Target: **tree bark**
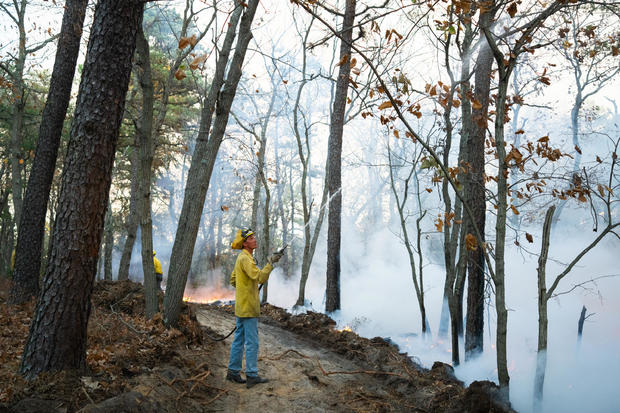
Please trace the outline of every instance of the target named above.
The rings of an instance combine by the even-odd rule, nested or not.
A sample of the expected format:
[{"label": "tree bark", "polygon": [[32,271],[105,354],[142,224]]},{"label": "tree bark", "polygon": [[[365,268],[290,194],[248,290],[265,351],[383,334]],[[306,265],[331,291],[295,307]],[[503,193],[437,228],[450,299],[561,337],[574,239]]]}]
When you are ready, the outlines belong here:
[{"label": "tree bark", "polygon": [[130,199],[129,213],[127,219],[127,233],[119,265],[118,276],[118,280],[129,280],[129,271],[133,249],[137,235],[137,230],[139,223],[138,205],[139,199],[139,188],[138,165],[139,161],[137,143],[131,158],[131,165],[132,169],[131,176]]},{"label": "tree bark", "polygon": [[145,315],[147,319],[152,318],[159,310],[156,277],[154,269],[151,206],[151,180],[153,157],[153,118],[154,90],[151,69],[149,45],[141,26],[136,39],[137,62],[139,83],[142,90],[142,111],[136,129],[139,146],[139,160],[138,175],[140,197],[138,205],[139,209],[141,237],[141,251],[143,275],[145,292]]},{"label": "tree bark", "polygon": [[124,109],[125,96],[129,80],[136,35],[141,22],[144,3],[138,0],[100,0],[96,7],[67,153],[49,263],[23,355],[19,371],[30,379],[44,371],[72,369],[83,371],[86,367],[86,346],[87,328],[91,307],[91,297],[110,186],[115,150]]},{"label": "tree bark", "polygon": [[113,252],[114,240],[112,216],[112,212],[110,203],[108,201],[107,211],[105,216],[104,231],[104,280],[109,281],[113,280],[112,271],[112,256]]},{"label": "tree bark", "polygon": [[13,303],[23,302],[38,294],[45,223],[45,219],[63,125],[70,98],[71,91],[79,49],[83,23],[88,0],[66,0],[65,7],[52,75],[46,104],[43,110],[35,156],[22,207],[23,213],[20,220],[15,257],[15,268],[9,301]]},{"label": "tree bark", "polygon": [[23,135],[23,126],[26,102],[25,89],[23,74],[27,55],[26,44],[25,11],[26,12],[27,0],[14,1],[14,5],[16,14],[11,16],[16,20],[19,32],[17,57],[15,61],[15,69],[10,73],[13,81],[12,85],[14,102],[12,107],[10,139],[10,144],[11,182],[14,218],[14,222],[19,225],[21,218],[23,198],[23,188],[22,169],[23,157],[22,153]]},{"label": "tree bark", "polygon": [[[249,41],[252,37],[251,25],[259,0],[250,0],[245,8],[239,3],[231,16],[224,44],[220,52],[213,81],[202,110],[200,128],[186,185],[184,200],[171,255],[167,286],[164,301],[164,323],[169,326],[176,325],[180,311],[184,291],[190,266],[205,198],[218,151],[226,128],[232,103],[242,71],[242,66]],[[239,27],[238,40],[225,82],[224,75],[242,8],[244,10]],[[215,111],[216,117],[212,125],[212,116]]]},{"label": "tree bark", "polygon": [[340,262],[341,232],[342,186],[341,181],[342,141],[347,95],[349,85],[352,37],[355,12],[356,0],[346,0],[345,10],[340,41],[340,60],[347,60],[340,65],[333,105],[328,146],[328,157],[329,161],[328,174],[328,181],[330,205],[328,215],[328,241],[326,281],[326,312],[332,312],[341,308],[340,297]]},{"label": "tree bark", "polygon": [[[482,43],[476,62],[474,99],[477,104],[472,111],[471,131],[468,135],[466,161],[470,169],[465,175],[464,196],[474,215],[473,220],[464,213],[465,234],[476,234],[475,226],[483,240],[479,240],[484,243],[484,237],[486,210],[484,172],[485,164],[485,143],[490,95],[491,73],[493,62],[493,53],[483,38]],[[485,264],[484,251],[484,245],[479,245],[474,250],[467,250],[467,276],[468,284],[466,325],[465,338],[465,357],[466,361],[483,353]]]},{"label": "tree bark", "polygon": [[551,206],[547,211],[543,227],[541,250],[538,261],[537,275],[538,283],[538,336],[537,359],[534,384],[534,411],[540,411],[542,407],[543,391],[547,357],[547,337],[548,325],[546,275],[546,266],[549,248],[551,227],[555,210],[555,206]]},{"label": "tree bark", "polygon": [[582,336],[584,323],[586,318],[586,314],[587,310],[585,306],[583,306],[580,315],[578,322],[578,340],[580,341]]}]

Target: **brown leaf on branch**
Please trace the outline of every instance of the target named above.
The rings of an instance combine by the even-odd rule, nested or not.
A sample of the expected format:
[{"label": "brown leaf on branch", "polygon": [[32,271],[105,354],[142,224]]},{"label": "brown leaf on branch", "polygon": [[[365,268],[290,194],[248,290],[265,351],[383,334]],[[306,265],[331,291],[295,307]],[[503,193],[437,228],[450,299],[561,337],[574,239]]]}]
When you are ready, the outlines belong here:
[{"label": "brown leaf on branch", "polygon": [[207,58],[207,56],[208,55],[204,54],[203,55],[195,57],[189,66],[192,70],[196,70],[199,66],[205,62]]},{"label": "brown leaf on branch", "polygon": [[517,12],[517,7],[516,2],[512,2],[507,9],[507,11],[512,19],[513,18],[514,18]]},{"label": "brown leaf on branch", "polygon": [[182,50],[190,44],[189,37],[181,37],[178,44],[178,48]]},{"label": "brown leaf on branch", "polygon": [[186,75],[184,71],[185,70],[179,69],[175,72],[175,75],[174,75],[177,80],[183,80],[186,76]]},{"label": "brown leaf on branch", "polygon": [[389,108],[393,106],[391,101],[386,101],[382,103],[378,106],[378,109],[381,110]]},{"label": "brown leaf on branch", "polygon": [[437,221],[435,225],[438,232],[442,232],[443,230],[443,226],[444,224],[442,218],[441,220],[441,216],[438,216]]},{"label": "brown leaf on branch", "polygon": [[513,206],[515,205],[510,205],[510,208],[515,215],[519,215],[520,214],[518,210]]},{"label": "brown leaf on branch", "polygon": [[182,50],[183,49],[189,45],[193,46],[192,47],[196,45],[198,40],[197,39],[196,35],[195,34],[190,37],[182,37],[179,41],[178,48]]},{"label": "brown leaf on branch", "polygon": [[577,153],[581,155],[582,153],[581,148],[580,150],[579,146],[575,145],[575,149]]},{"label": "brown leaf on branch", "polygon": [[533,236],[529,233],[526,232],[525,237],[526,235],[526,238],[529,243],[533,243]]},{"label": "brown leaf on branch", "polygon": [[336,66],[340,66],[346,63],[349,59],[349,55],[347,54],[343,56],[342,57],[338,63],[337,62]]},{"label": "brown leaf on branch", "polygon": [[476,239],[474,235],[470,233],[468,233],[465,238],[466,244],[466,249],[469,251],[474,251],[478,249],[478,244]]}]

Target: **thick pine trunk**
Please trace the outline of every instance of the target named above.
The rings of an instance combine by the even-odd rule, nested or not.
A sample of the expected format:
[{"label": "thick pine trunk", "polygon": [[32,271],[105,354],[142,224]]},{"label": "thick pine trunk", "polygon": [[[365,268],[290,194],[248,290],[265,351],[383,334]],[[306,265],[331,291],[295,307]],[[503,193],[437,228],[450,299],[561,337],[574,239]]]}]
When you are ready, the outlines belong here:
[{"label": "thick pine trunk", "polygon": [[45,219],[61,136],[71,91],[79,49],[85,12],[89,0],[66,0],[65,7],[52,75],[46,104],[43,110],[35,156],[22,207],[23,213],[19,226],[15,258],[15,268],[10,296],[11,303],[18,303],[38,294],[45,223]]},{"label": "thick pine trunk", "polygon": [[328,175],[328,184],[330,199],[330,203],[328,215],[328,241],[326,281],[326,312],[332,312],[341,308],[340,297],[340,264],[341,232],[342,186],[341,181],[342,141],[346,103],[349,84],[352,36],[355,13],[356,0],[346,0],[345,10],[340,41],[340,59],[345,61],[340,67],[337,80],[330,126],[330,131],[328,147],[328,158],[329,162]]},{"label": "thick pine trunk", "polygon": [[[259,0],[250,0],[246,7],[238,4],[230,20],[225,40],[220,52],[213,80],[201,116],[200,128],[186,185],[184,200],[170,259],[167,288],[164,300],[164,322],[169,326],[177,324],[188,274],[190,267],[204,203],[217,154],[224,135],[229,116],[230,110],[241,74],[243,62],[249,42],[252,37],[251,26]],[[228,61],[238,21],[243,8],[243,15],[239,27],[239,35],[233,58],[228,66]],[[227,65],[229,69],[224,83],[224,75]],[[215,111],[216,116],[212,125],[212,118]]]},{"label": "thick pine trunk", "polygon": [[42,289],[30,329],[30,333],[22,358],[20,372],[30,378],[46,371],[73,369],[84,370],[86,365],[87,326],[91,308],[91,297],[110,186],[114,158],[130,74],[136,34],[141,21],[144,3],[138,0],[100,0],[96,7],[67,153],[49,263],[42,285]]}]

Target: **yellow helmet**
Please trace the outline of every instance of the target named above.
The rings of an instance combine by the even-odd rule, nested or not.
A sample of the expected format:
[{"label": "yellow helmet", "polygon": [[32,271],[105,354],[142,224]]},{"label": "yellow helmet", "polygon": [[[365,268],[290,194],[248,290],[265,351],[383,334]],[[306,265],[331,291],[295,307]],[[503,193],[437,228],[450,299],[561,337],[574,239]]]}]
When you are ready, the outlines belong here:
[{"label": "yellow helmet", "polygon": [[237,231],[235,238],[232,243],[231,245],[232,249],[241,249],[243,248],[243,244],[247,238],[254,234],[253,230],[250,228],[246,228],[248,229],[241,230],[241,229]]}]

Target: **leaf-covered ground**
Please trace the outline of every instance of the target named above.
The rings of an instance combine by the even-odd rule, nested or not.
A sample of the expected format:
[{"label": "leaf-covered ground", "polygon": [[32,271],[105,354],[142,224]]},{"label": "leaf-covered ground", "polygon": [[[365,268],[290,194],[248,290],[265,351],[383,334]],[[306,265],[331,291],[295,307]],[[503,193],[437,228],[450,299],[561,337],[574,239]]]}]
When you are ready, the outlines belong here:
[{"label": "leaf-covered ground", "polygon": [[28,331],[33,305],[13,306],[6,304],[7,283],[4,279],[0,284],[0,412],[208,412],[212,411],[239,412],[264,411],[293,412],[380,412],[384,411],[457,412],[509,411],[506,407],[493,401],[488,395],[498,391],[492,383],[474,383],[468,389],[452,376],[450,366],[438,363],[429,371],[416,366],[409,357],[381,338],[365,339],[352,332],[334,330],[335,323],[325,315],[311,312],[294,316],[279,308],[263,305],[260,330],[259,370],[272,381],[250,389],[224,380],[231,337],[221,341],[210,340],[226,335],[235,325],[231,306],[184,306],[178,329],[164,329],[160,317],[146,322],[143,316],[144,298],[142,286],[131,282],[99,282],[95,288],[89,330],[87,361],[90,371],[85,373],[68,372],[42,375],[32,382],[26,382],[16,373]]}]

